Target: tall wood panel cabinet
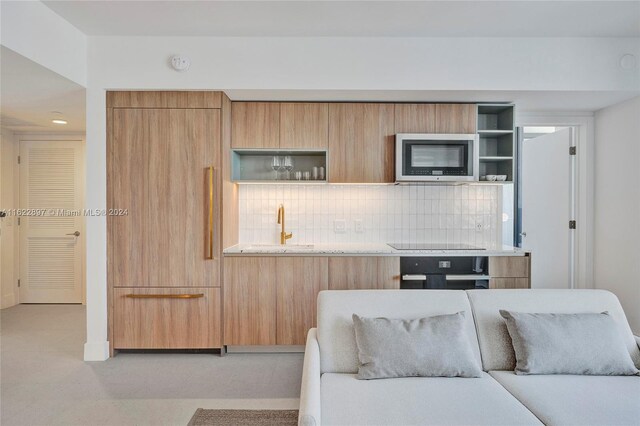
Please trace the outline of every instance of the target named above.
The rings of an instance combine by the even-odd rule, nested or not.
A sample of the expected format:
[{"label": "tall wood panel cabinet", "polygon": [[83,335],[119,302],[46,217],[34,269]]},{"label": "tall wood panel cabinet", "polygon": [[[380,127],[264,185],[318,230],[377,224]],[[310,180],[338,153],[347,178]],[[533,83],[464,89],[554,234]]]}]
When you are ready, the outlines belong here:
[{"label": "tall wood panel cabinet", "polygon": [[165,349],[220,348],[222,343],[221,306],[221,281],[222,155],[223,145],[229,146],[228,124],[229,115],[223,112],[223,105],[230,104],[222,92],[107,92],[107,209],[126,209],[127,214],[107,217],[107,265],[109,300],[109,337],[112,349]]}]

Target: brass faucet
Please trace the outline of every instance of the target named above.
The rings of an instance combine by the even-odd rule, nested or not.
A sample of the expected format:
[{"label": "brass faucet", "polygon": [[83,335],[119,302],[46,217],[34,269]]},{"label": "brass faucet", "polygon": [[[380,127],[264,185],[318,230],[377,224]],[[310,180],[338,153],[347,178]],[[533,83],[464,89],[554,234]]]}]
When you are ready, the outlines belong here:
[{"label": "brass faucet", "polygon": [[292,238],[292,233],[288,233],[288,235],[285,231],[285,210],[283,204],[280,204],[277,214],[277,223],[282,225],[281,226],[280,241],[281,246],[286,244],[286,240]]}]

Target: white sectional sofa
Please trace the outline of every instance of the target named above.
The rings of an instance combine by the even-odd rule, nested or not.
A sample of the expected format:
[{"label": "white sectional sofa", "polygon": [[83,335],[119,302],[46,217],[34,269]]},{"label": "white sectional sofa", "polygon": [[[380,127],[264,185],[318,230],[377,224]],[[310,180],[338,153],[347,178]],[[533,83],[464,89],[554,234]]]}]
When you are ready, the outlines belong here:
[{"label": "white sectional sofa", "polygon": [[[515,355],[500,309],[524,312],[579,313],[608,311],[617,322],[636,366],[640,366],[639,342],[633,335],[617,298],[609,292],[598,290],[475,290],[471,291],[405,290],[322,291],[318,299],[318,327],[309,331],[306,348],[302,382],[299,425],[509,425],[532,424],[563,425],[640,425],[640,376],[514,375]],[[468,312],[466,331],[484,371],[482,378],[443,378],[437,377],[357,380],[358,362],[352,315],[408,319],[459,312]]]}]

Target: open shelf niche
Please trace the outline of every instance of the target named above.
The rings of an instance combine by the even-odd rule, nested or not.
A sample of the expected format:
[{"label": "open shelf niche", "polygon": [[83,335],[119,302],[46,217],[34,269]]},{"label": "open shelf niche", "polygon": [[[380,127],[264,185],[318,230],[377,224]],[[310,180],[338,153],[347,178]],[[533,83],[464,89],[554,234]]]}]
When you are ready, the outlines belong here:
[{"label": "open shelf niche", "polygon": [[487,175],[507,175],[506,182],[513,183],[514,175],[514,145],[515,141],[514,104],[478,104],[478,118],[477,122],[478,126],[479,148],[479,174],[481,178]]},{"label": "open shelf niche", "polygon": [[[239,183],[297,183],[301,184],[326,183],[328,174],[327,165],[327,151],[321,150],[290,150],[268,149],[232,149],[231,154],[231,163],[232,181]],[[293,167],[291,172],[282,171],[278,172],[274,171],[271,165],[274,156],[284,157],[289,155],[292,159]],[[313,179],[312,171],[314,167],[324,167],[324,179]],[[303,172],[308,171],[311,176],[311,180],[295,180],[295,171]]]}]

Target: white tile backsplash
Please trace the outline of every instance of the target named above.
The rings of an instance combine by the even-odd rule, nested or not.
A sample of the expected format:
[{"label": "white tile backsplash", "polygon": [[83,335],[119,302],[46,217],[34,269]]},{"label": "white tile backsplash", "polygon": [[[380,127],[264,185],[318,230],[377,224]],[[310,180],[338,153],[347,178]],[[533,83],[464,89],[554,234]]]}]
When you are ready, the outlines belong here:
[{"label": "white tile backsplash", "polygon": [[[284,204],[286,212],[286,231],[294,234],[288,242],[294,244],[344,243],[433,242],[461,243],[489,247],[501,241],[502,225],[501,186],[464,186],[380,185],[239,185],[239,243],[274,244],[279,242],[280,225],[276,222],[278,204]],[[341,233],[333,231],[335,220],[345,220],[347,232]],[[355,220],[362,220],[363,232],[356,232]]]}]

